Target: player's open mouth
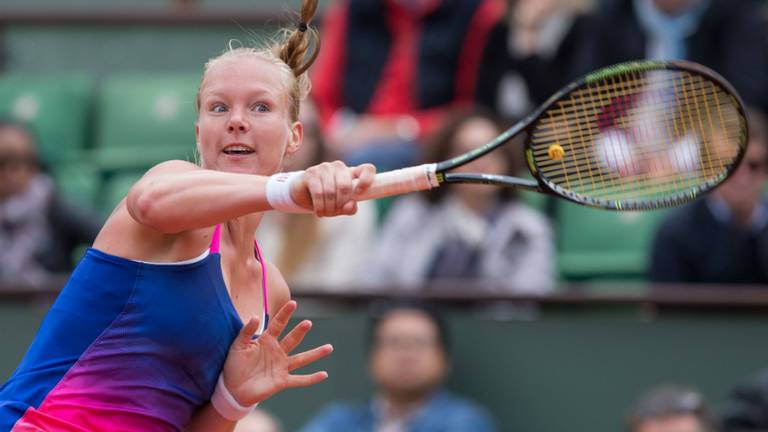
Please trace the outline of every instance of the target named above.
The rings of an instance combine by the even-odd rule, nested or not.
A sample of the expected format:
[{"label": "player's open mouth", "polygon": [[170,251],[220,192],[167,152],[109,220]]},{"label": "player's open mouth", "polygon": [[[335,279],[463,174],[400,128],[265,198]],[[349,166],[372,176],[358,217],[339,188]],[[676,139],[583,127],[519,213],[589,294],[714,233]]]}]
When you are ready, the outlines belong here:
[{"label": "player's open mouth", "polygon": [[248,155],[254,153],[254,150],[244,145],[237,144],[233,145],[226,146],[223,150],[223,152],[228,155],[240,156],[244,155]]}]

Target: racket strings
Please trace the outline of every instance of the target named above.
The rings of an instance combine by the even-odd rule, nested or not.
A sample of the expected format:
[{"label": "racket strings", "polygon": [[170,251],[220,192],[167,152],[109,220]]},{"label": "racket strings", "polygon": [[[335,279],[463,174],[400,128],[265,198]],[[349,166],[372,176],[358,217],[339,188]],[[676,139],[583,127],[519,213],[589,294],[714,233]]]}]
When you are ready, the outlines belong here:
[{"label": "racket strings", "polygon": [[[702,188],[719,182],[727,173],[740,153],[745,129],[743,117],[732,95],[708,79],[686,71],[629,72],[606,77],[573,92],[550,108],[532,133],[531,142],[532,156],[539,171],[546,181],[569,192],[596,200],[656,200],[695,193]],[[550,159],[548,149],[555,144],[563,148],[565,154],[558,160]]]}]

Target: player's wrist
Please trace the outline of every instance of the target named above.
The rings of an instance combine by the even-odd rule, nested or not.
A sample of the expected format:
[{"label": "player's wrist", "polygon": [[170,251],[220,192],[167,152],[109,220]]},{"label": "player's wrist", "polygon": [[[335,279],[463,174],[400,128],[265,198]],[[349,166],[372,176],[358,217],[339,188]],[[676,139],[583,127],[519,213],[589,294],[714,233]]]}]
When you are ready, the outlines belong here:
[{"label": "player's wrist", "polygon": [[293,183],[300,181],[304,171],[292,171],[294,172],[278,173],[273,175],[268,178],[266,185],[266,198],[269,205],[275,210],[288,213],[305,213],[309,211],[297,203],[293,198],[291,193]]},{"label": "player's wrist", "polygon": [[211,403],[214,409],[223,417],[228,420],[236,422],[243,418],[255,408],[259,402],[246,406],[241,405],[226,387],[222,372],[219,376],[215,389],[211,398]]}]

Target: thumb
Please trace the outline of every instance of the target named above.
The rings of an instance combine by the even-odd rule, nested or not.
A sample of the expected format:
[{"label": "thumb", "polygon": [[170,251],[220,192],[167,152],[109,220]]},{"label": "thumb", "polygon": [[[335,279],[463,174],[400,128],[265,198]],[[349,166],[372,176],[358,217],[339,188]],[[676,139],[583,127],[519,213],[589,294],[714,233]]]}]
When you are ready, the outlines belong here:
[{"label": "thumb", "polygon": [[290,186],[290,194],[291,198],[295,203],[304,208],[309,210],[313,210],[313,205],[308,183],[309,179],[309,175],[305,172],[300,176],[298,176],[291,181]]},{"label": "thumb", "polygon": [[252,339],[259,327],[260,320],[254,317],[249,320],[241,329],[236,341],[237,346],[241,348],[246,347],[251,343]]},{"label": "thumb", "polygon": [[374,165],[367,163],[356,166],[352,168],[352,175],[355,180],[355,187],[354,192],[358,194],[368,189],[374,181],[376,173],[376,169]]}]

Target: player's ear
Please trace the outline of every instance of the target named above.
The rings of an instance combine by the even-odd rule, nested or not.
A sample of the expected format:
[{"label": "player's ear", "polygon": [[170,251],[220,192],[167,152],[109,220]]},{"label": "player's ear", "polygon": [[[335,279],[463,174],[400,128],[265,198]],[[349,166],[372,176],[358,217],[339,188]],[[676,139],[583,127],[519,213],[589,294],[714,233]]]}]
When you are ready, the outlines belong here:
[{"label": "player's ear", "polygon": [[297,121],[292,123],[290,127],[290,133],[289,140],[288,144],[286,148],[285,154],[288,155],[295,153],[300,148],[302,143],[304,130],[301,122]]}]

